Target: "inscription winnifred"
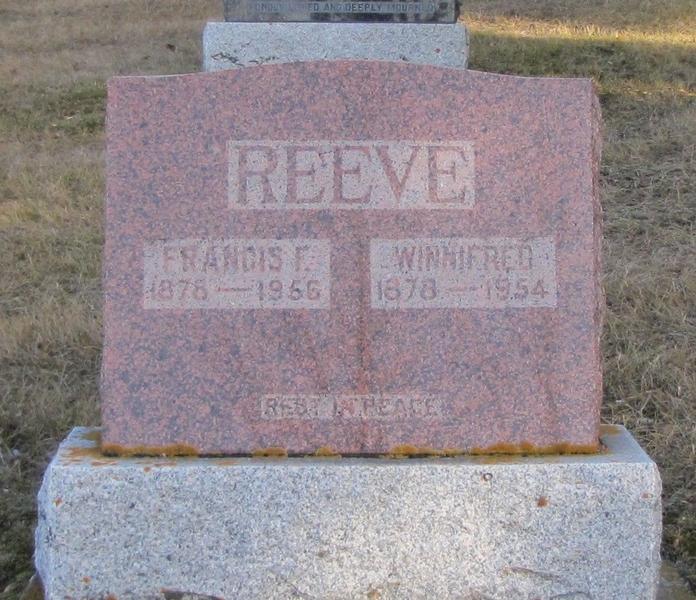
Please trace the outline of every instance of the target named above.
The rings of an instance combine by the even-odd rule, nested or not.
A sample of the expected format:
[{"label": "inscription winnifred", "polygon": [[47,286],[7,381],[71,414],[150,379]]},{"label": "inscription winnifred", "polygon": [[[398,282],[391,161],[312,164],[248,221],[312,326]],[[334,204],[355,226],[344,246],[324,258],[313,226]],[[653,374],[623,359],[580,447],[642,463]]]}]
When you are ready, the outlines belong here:
[{"label": "inscription winnifred", "polygon": [[390,419],[413,418],[434,418],[446,416],[446,408],[442,399],[431,397],[404,395],[395,396],[379,395],[334,396],[326,395],[270,395],[261,398],[260,409],[260,417],[264,420],[296,419],[301,420],[326,419]]},{"label": "inscription winnifred", "polygon": [[210,240],[200,239],[158,241],[144,245],[144,308],[149,309],[242,309],[246,308],[283,309],[325,309],[330,307],[330,246],[327,240],[305,239],[279,240],[245,239]]},{"label": "inscription winnifred", "polygon": [[373,308],[386,309],[417,308],[496,308],[556,307],[557,296],[555,246],[551,236],[529,239],[498,238],[476,239],[454,238],[430,239],[372,240],[370,248],[371,290],[371,304]]},{"label": "inscription winnifred", "polygon": [[460,141],[437,142],[389,141],[325,141],[289,142],[267,141],[229,141],[228,146],[228,203],[231,210],[264,209],[471,209],[474,205],[474,149],[472,142]]}]

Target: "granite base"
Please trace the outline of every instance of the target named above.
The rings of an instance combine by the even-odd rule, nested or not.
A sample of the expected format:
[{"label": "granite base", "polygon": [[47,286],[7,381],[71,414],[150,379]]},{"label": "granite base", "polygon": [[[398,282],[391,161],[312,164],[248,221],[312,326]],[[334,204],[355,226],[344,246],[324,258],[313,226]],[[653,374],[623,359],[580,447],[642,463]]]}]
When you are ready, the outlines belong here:
[{"label": "granite base", "polygon": [[445,67],[467,68],[469,42],[466,27],[461,23],[449,24],[342,23],[235,23],[209,22],[204,30],[203,41],[204,71],[213,71],[265,64],[296,62],[317,60],[364,59],[407,62]]},{"label": "granite base", "polygon": [[186,597],[263,599],[288,598],[346,599],[447,598],[511,600],[654,599],[657,590],[661,528],[660,479],[656,466],[624,428],[605,427],[602,438],[607,450],[599,455],[528,457],[471,457],[426,459],[270,458],[106,458],[97,451],[98,430],[77,427],[62,444],[48,468],[39,495],[39,522],[36,534],[36,563],[48,599],[173,599]]}]

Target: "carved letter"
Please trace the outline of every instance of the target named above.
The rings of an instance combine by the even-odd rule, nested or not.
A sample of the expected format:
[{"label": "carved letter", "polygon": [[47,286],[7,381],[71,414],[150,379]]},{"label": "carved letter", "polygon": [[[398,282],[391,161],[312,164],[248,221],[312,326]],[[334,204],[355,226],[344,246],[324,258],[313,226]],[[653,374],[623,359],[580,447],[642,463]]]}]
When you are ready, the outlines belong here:
[{"label": "carved letter", "polygon": [[[272,190],[269,177],[277,167],[278,161],[275,151],[271,147],[257,146],[239,147],[239,168],[238,172],[239,188],[239,204],[246,204],[248,200],[249,181],[253,178],[258,178],[261,186],[263,203],[272,203],[277,202]],[[265,167],[259,167],[251,164],[249,159],[251,153],[263,154],[265,158]]]}]

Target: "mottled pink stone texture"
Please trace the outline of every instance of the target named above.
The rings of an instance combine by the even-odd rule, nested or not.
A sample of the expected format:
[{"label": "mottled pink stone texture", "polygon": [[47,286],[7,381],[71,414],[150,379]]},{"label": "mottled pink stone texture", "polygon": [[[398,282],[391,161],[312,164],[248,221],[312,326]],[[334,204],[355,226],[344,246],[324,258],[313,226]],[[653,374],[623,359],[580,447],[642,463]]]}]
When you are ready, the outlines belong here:
[{"label": "mottled pink stone texture", "polygon": [[[262,448],[280,447],[292,454],[306,454],[327,446],[343,454],[380,454],[402,445],[468,451],[504,444],[541,448],[563,445],[591,449],[597,447],[602,384],[599,342],[603,302],[600,278],[601,211],[598,199],[599,109],[591,80],[526,78],[397,63],[342,61],[299,63],[178,76],[113,78],[108,84],[106,237],[104,255],[104,350],[101,382],[103,443],[127,447],[187,444],[202,454],[246,454]],[[475,157],[467,208],[272,208],[237,210],[230,208],[229,145],[250,140],[286,142],[347,141],[366,148],[375,141],[426,141],[432,144],[471,143]],[[215,305],[196,304],[193,286],[184,300],[167,308],[169,285],[145,280],[146,249],[175,240],[324,240],[330,256],[326,307],[292,308],[239,306],[225,296]],[[416,290],[416,304],[377,308],[373,240],[418,240],[453,239],[452,246],[470,248],[477,271],[470,271],[477,301],[468,306],[431,306],[431,292]],[[543,268],[547,281],[536,291],[541,303],[524,294],[523,271],[512,272],[512,289],[489,289],[492,277],[505,276],[524,241],[541,238],[556,252]],[[435,267],[416,276],[436,280],[439,294],[453,277]],[[484,265],[482,245],[496,238],[500,253]],[[311,180],[311,169],[299,170],[298,186]],[[182,265],[177,245],[166,260]],[[504,240],[513,240],[506,267]],[[434,175],[447,180],[448,162]],[[148,292],[161,300],[145,306]]]}]

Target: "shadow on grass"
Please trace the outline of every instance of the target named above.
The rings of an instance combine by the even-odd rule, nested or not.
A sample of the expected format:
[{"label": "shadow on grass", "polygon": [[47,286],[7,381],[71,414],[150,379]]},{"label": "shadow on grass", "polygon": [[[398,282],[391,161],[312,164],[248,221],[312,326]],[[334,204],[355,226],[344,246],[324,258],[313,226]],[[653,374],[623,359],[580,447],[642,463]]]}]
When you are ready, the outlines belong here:
[{"label": "shadow on grass", "polygon": [[[605,211],[605,282],[609,308],[603,338],[605,365],[605,419],[629,426],[658,463],[663,476],[664,556],[674,560],[693,587],[696,583],[696,483],[693,479],[696,409],[696,381],[693,374],[696,361],[696,280],[693,266],[696,260],[696,159],[693,148],[696,137],[696,44],[642,40],[640,35],[626,36],[573,30],[561,22],[556,36],[551,26],[514,28],[514,22],[477,20],[474,10],[483,3],[475,1],[461,19],[470,26],[471,42],[469,67],[477,70],[526,76],[587,77],[594,79],[602,103],[605,139],[602,172],[602,192]],[[546,10],[546,18],[564,20],[563,0],[557,11],[546,1],[518,3],[492,1],[486,4],[486,12],[493,12],[495,6],[508,6],[507,14],[535,18]],[[604,26],[597,17],[588,21]]]},{"label": "shadow on grass", "polygon": [[564,37],[536,37],[481,30],[474,24],[471,28],[471,47],[468,68],[493,72],[530,76],[591,77],[599,84],[600,88],[622,86],[627,90],[656,91],[671,91],[696,98],[696,48],[679,44],[657,44],[653,42],[628,41],[586,38],[572,39]]},{"label": "shadow on grass", "polygon": [[563,22],[581,26],[599,28],[639,28],[645,31],[664,29],[677,30],[683,28],[687,29],[696,22],[696,12],[692,0],[660,0],[656,2],[647,2],[643,0],[584,0],[580,3],[576,0],[464,0],[461,7],[468,13],[483,18],[515,18],[545,22]]}]

